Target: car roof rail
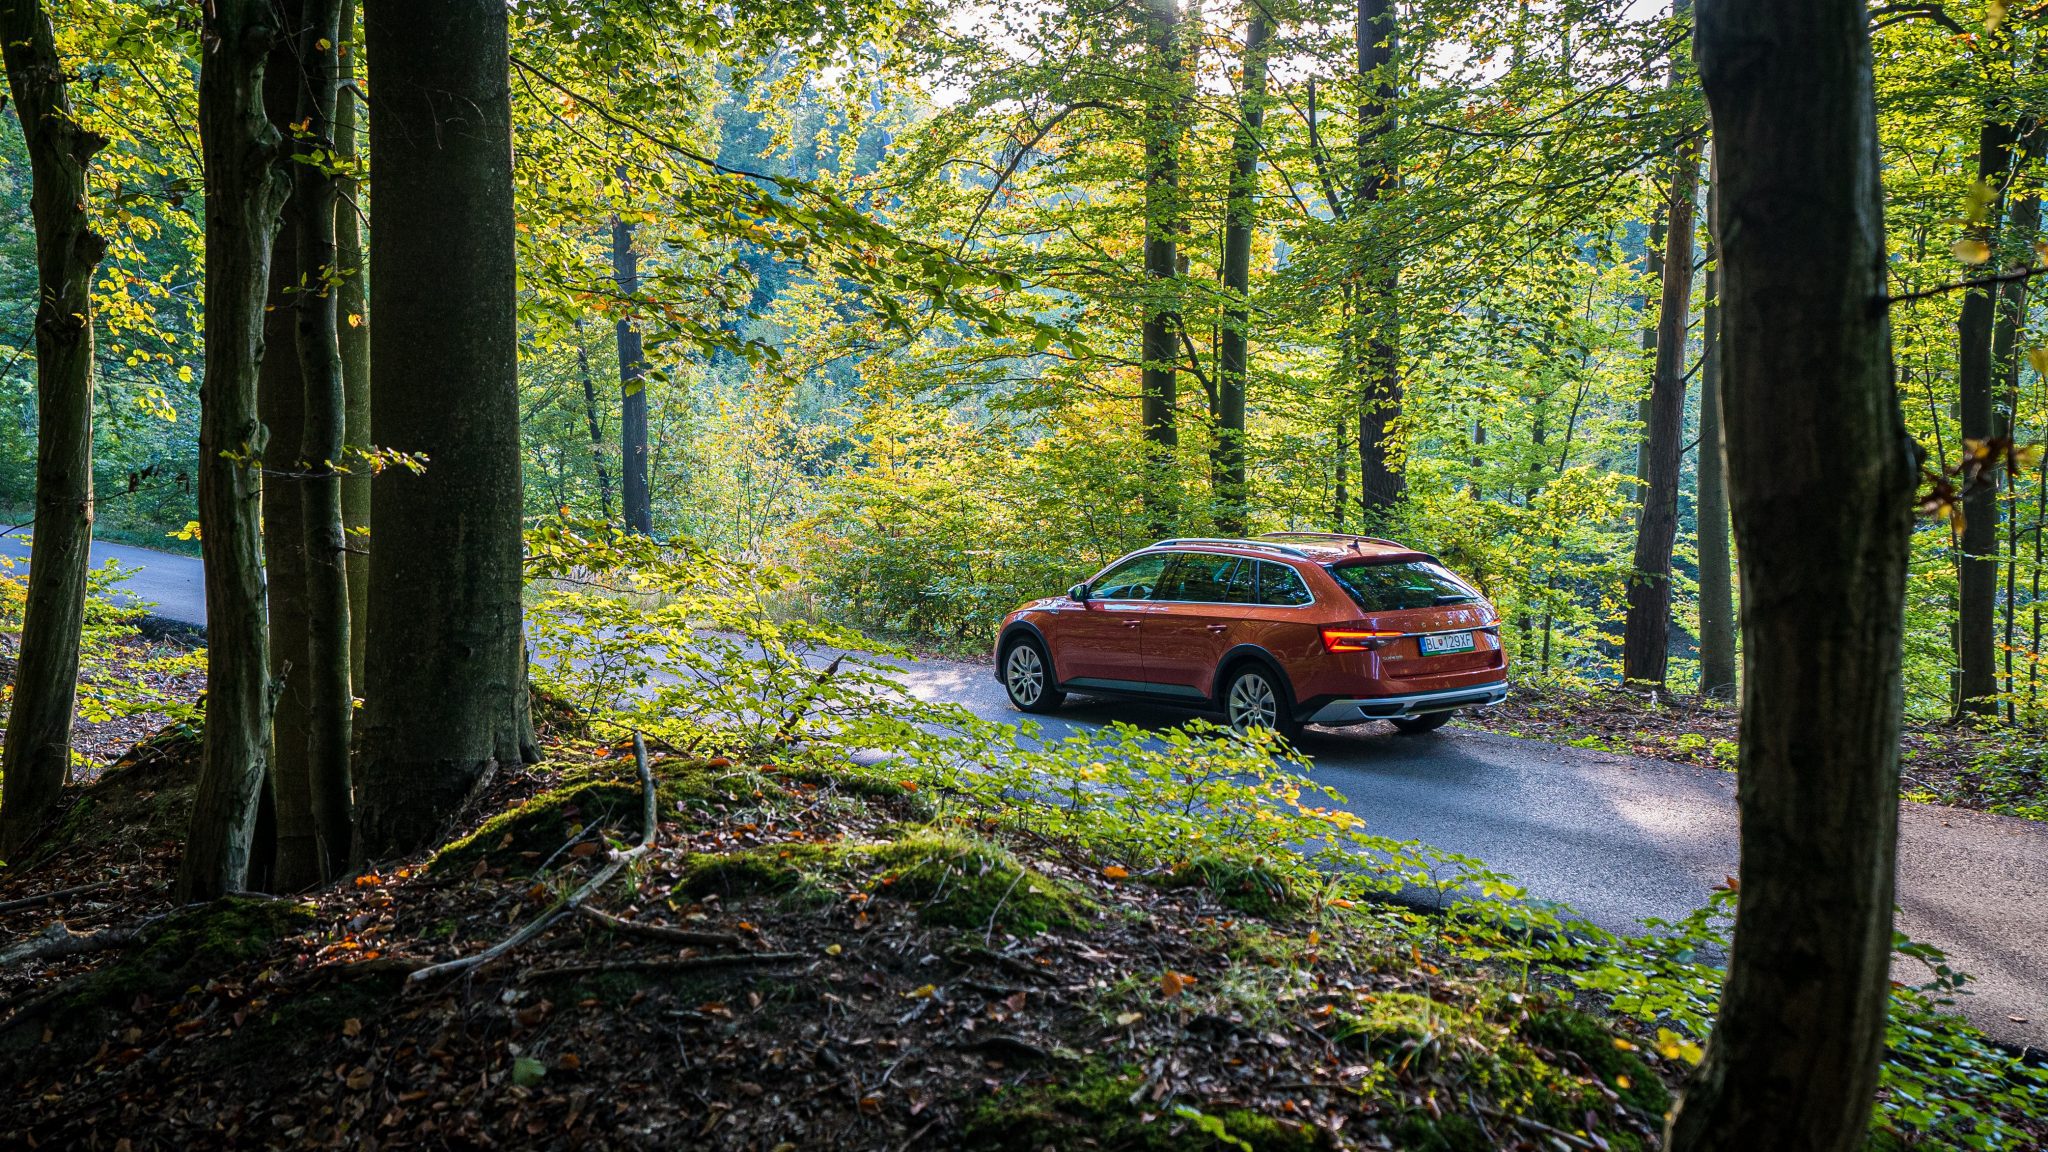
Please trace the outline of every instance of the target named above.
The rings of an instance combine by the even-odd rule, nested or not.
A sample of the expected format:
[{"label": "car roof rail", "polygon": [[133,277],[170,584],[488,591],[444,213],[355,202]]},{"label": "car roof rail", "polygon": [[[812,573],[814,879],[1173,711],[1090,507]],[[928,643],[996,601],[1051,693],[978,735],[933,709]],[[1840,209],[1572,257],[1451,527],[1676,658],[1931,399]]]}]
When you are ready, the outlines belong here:
[{"label": "car roof rail", "polygon": [[1233,538],[1170,538],[1157,541],[1148,547],[1161,547],[1185,545],[1203,545],[1235,547],[1269,551],[1303,559],[1310,559],[1309,554],[1298,548],[1274,542]]},{"label": "car roof rail", "polygon": [[1384,538],[1354,534],[1316,531],[1288,531],[1262,534],[1262,538],[1309,538],[1371,543],[1412,551],[1409,546],[1396,541]]}]

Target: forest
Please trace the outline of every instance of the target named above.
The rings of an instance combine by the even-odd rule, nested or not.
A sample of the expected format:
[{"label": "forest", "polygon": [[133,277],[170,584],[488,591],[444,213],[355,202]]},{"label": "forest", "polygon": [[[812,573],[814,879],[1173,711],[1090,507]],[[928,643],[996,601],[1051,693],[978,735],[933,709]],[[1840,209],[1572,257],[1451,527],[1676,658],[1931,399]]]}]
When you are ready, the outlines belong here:
[{"label": "forest", "polygon": [[[374,1147],[1745,1149],[2039,1148],[2048,1139],[2047,702],[2042,681],[2048,275],[2048,8],[1995,0],[1892,4],[1807,0],[0,0],[0,546],[0,666],[7,674],[0,852],[0,1145],[61,1148]],[[1358,532],[1436,557],[1496,611],[1510,697],[1399,753],[1324,732],[1290,740],[1171,714],[985,715],[976,693],[1005,615],[1159,539]],[[1581,840],[1545,843],[1534,819],[1475,806],[1444,831],[1382,789],[1398,773],[1462,769],[1525,773],[1560,756],[1587,797]],[[191,571],[197,618],[138,603],[141,574]],[[1458,785],[1527,811],[1552,803],[1519,776]]]}]

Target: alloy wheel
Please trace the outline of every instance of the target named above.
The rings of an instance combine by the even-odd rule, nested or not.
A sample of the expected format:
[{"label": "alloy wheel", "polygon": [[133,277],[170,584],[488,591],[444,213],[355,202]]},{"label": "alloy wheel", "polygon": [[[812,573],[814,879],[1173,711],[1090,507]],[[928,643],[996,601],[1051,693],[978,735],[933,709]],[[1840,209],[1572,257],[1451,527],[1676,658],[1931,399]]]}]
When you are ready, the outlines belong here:
[{"label": "alloy wheel", "polygon": [[1277,694],[1267,679],[1257,672],[1246,672],[1233,679],[1226,704],[1226,714],[1232,728],[1241,732],[1256,728],[1271,729],[1276,727],[1279,709]]},{"label": "alloy wheel", "polygon": [[1045,679],[1044,665],[1035,648],[1026,643],[1019,643],[1012,648],[1005,662],[1005,683],[1012,700],[1020,706],[1028,707],[1036,703],[1044,693]]}]

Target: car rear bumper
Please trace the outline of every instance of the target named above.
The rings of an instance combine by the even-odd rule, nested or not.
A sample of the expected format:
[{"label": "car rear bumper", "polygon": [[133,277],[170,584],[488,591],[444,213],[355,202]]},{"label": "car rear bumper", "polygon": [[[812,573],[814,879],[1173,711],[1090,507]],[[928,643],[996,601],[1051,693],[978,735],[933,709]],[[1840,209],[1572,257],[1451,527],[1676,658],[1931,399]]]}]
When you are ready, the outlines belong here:
[{"label": "car rear bumper", "polygon": [[1503,681],[1433,692],[1394,696],[1334,699],[1323,703],[1301,719],[1306,723],[1328,725],[1354,724],[1374,720],[1404,719],[1471,706],[1486,706],[1500,703],[1506,699],[1508,684]]}]

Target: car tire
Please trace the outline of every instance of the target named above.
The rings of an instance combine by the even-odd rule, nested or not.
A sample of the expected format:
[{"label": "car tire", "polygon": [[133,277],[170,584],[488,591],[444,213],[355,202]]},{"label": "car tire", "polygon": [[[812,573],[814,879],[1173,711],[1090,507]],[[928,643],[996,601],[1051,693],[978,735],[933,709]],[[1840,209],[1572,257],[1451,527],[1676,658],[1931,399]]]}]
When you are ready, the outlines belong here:
[{"label": "car tire", "polygon": [[1416,717],[1395,719],[1390,721],[1402,735],[1420,735],[1434,731],[1448,722],[1455,713],[1451,710],[1424,714]]},{"label": "car tire", "polygon": [[1276,673],[1262,663],[1252,661],[1237,666],[1228,677],[1221,698],[1226,723],[1235,731],[1242,732],[1252,728],[1266,728],[1291,741],[1299,736],[1301,725],[1294,717],[1286,688]]},{"label": "car tire", "polygon": [[1065,693],[1058,688],[1050,660],[1041,643],[1033,637],[1023,636],[1003,648],[1001,668],[1002,681],[1012,706],[1027,713],[1044,714],[1057,709],[1065,700]]}]

